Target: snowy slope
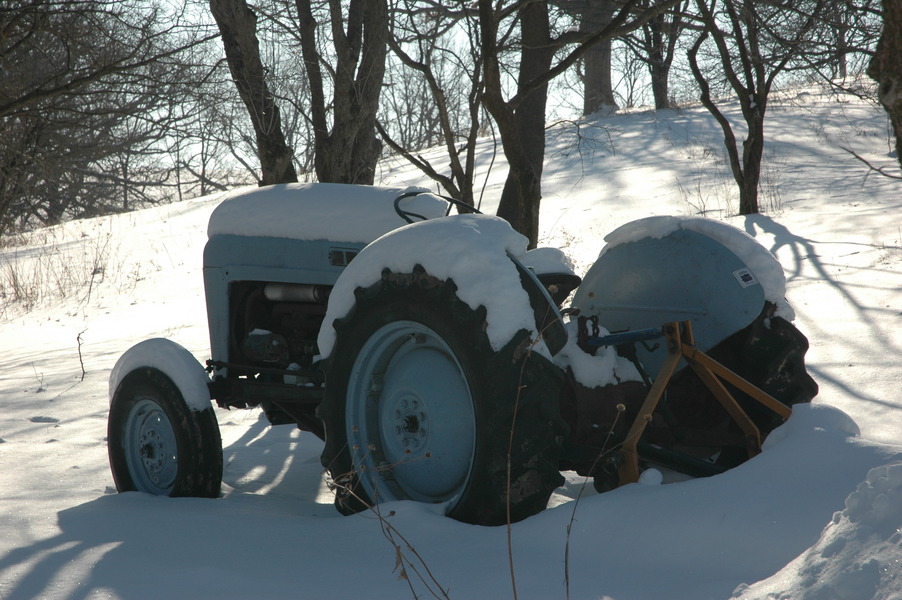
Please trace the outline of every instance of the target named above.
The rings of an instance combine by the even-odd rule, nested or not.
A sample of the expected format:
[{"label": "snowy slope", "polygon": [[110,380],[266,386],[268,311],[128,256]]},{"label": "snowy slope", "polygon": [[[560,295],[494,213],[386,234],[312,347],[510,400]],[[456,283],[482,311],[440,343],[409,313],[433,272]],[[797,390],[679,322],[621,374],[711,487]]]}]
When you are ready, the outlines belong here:
[{"label": "snowy slope", "polygon": [[[700,109],[621,114],[574,129],[571,123],[550,127],[542,222],[544,243],[563,248],[583,274],[602,248],[604,235],[630,220],[664,213],[715,217],[743,229],[775,254],[784,265],[797,324],[812,342],[808,362],[822,392],[770,437],[761,456],[721,476],[664,485],[635,484],[598,496],[573,476],[544,512],[511,528],[512,577],[506,529],[468,526],[437,515],[427,506],[405,503],[382,506],[383,522],[371,515],[340,517],[334,510],[319,466],[320,441],[289,427],[270,428],[257,411],[218,411],[226,461],[222,499],[162,499],[114,492],[106,458],[107,377],[121,352],[148,337],[170,337],[204,361],[209,352],[201,274],[201,255],[209,216],[218,203],[216,196],[124,215],[77,222],[24,237],[20,246],[0,248],[0,398],[0,599],[285,598],[402,598],[442,596],[437,584],[452,598],[667,600],[798,598],[807,599],[902,599],[902,403],[898,391],[902,365],[902,183],[871,174],[842,148],[849,147],[877,165],[892,166],[884,114],[850,97],[839,101],[813,91],[772,103],[767,117],[768,165],[763,190],[765,215],[732,218],[737,203],[713,121]],[[398,161],[383,163],[381,184],[401,187],[430,184]],[[497,163],[488,176],[485,208],[490,212],[505,176]],[[416,566],[401,577],[394,543]]]}]

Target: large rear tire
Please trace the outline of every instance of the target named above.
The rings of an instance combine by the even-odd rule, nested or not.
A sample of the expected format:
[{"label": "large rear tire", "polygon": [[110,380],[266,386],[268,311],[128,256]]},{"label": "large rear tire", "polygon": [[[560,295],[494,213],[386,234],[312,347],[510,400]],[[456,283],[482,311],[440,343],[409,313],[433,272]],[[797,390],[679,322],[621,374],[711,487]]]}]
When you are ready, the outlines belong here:
[{"label": "large rear tire", "polygon": [[198,412],[187,405],[181,391],[166,374],[156,368],[142,367],[131,371],[123,377],[112,396],[108,425],[108,450],[111,469],[118,492],[137,491],[163,496],[219,497],[222,476],[222,447],[218,425],[212,406]]},{"label": "large rear tire", "polygon": [[[767,303],[759,316],[747,327],[733,334],[712,348],[707,354],[717,361],[787,406],[809,402],[818,394],[818,385],[806,370],[805,355],[809,346],[808,340],[792,323],[774,315],[775,305]],[[743,434],[716,401],[692,369],[685,368],[674,377],[668,389],[668,396],[665,406],[674,420],[676,437],[685,439],[693,436],[680,432],[691,431],[723,432],[737,440],[733,448],[722,448],[720,462],[727,466],[734,466],[746,459]],[[783,422],[781,417],[730,384],[724,384],[758,428],[762,439]]]},{"label": "large rear tire", "polygon": [[502,349],[494,352],[486,335],[485,309],[473,310],[457,297],[454,282],[437,280],[417,267],[413,273],[384,273],[380,282],[356,292],[356,305],[349,315],[335,322],[336,342],[326,366],[326,392],[318,413],[325,425],[326,439],[322,460],[337,486],[336,507],[343,513],[357,512],[381,502],[411,500],[444,505],[444,512],[453,518],[470,523],[493,525],[520,520],[544,509],[552,491],[564,482],[558,467],[564,424],[556,408],[563,376],[554,365],[530,350],[530,335],[524,329]]}]

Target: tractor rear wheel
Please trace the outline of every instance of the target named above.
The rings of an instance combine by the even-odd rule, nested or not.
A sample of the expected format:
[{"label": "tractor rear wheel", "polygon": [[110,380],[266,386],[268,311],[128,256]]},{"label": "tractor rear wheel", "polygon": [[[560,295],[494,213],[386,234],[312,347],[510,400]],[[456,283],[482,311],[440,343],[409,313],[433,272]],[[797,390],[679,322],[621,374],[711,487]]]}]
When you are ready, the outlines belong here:
[{"label": "tractor rear wheel", "polygon": [[[790,322],[774,315],[775,305],[767,303],[759,316],[748,327],[733,334],[708,351],[709,356],[787,406],[809,402],[818,394],[818,385],[808,373],[805,364],[805,355],[809,345],[807,338]],[[733,448],[725,446],[719,449],[720,457],[718,462],[729,468],[747,459],[741,431],[716,401],[692,369],[686,368],[674,377],[668,389],[668,396],[665,406],[671,418],[676,438],[686,440],[694,437],[690,432],[706,432],[724,439],[734,439]],[[728,383],[727,388],[758,428],[763,439],[784,421],[781,417]]]},{"label": "tractor rear wheel", "polygon": [[356,292],[356,307],[344,318],[335,322],[336,342],[326,366],[326,392],[318,413],[327,431],[322,463],[330,472],[337,488],[336,505],[342,513],[356,512],[385,501],[410,500],[444,505],[445,514],[465,522],[492,525],[519,520],[543,510],[553,490],[564,482],[558,469],[563,424],[556,407],[563,376],[549,361],[530,351],[531,338],[524,329],[499,351],[494,351],[485,333],[485,308],[474,310],[458,299],[454,282],[437,280],[418,268],[411,273],[384,273],[380,282]]}]

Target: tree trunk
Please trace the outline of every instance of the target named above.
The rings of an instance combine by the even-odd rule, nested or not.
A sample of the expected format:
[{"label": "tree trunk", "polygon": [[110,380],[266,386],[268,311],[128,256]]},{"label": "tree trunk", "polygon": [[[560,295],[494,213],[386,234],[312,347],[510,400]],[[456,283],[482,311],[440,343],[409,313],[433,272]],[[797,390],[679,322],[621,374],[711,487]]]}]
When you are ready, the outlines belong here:
[{"label": "tree trunk", "polygon": [[668,38],[665,34],[664,30],[666,14],[661,14],[650,20],[646,28],[646,43],[648,47],[648,64],[653,97],[656,110],[662,110],[670,107],[669,90],[669,72],[672,59],[672,52],[669,53],[665,47],[665,42]]},{"label": "tree trunk", "polygon": [[261,61],[256,31],[256,16],[244,0],[210,0],[211,11],[219,27],[230,71],[240,96],[246,107],[252,122],[256,138],[257,153],[262,172],[261,185],[267,185],[297,181],[297,175],[294,167],[292,150],[288,147],[282,131],[280,112],[265,79],[265,70]]},{"label": "tree trunk", "polygon": [[[584,102],[583,115],[589,115],[603,109],[613,111],[618,108],[614,97],[611,73],[611,41],[607,40],[590,47],[584,57]],[[598,31],[611,23],[615,11],[614,3],[610,0],[588,0],[581,17],[580,27],[582,31]]]},{"label": "tree trunk", "polygon": [[[529,248],[535,248],[538,239],[539,213],[545,144],[545,112],[547,100],[547,84],[534,88],[515,108],[506,103],[490,102],[486,104],[499,126],[505,155],[509,163],[509,171],[502,193],[497,215],[509,222],[515,230],[525,235],[529,240]],[[518,76],[518,89],[525,89],[527,84],[550,69],[554,50],[550,43],[548,6],[545,2],[527,4],[520,12],[523,45]],[[496,96],[500,100],[500,85]]]},{"label": "tree trunk", "polygon": [[749,126],[749,133],[743,142],[742,169],[742,178],[738,181],[740,192],[739,215],[759,214],[758,191],[762,167],[764,144],[764,137],[763,118],[747,117],[746,121]]},{"label": "tree trunk", "polygon": [[[798,53],[813,30],[815,16],[809,14],[803,25],[793,32],[796,37],[782,47],[783,53],[773,53],[769,60],[764,60],[762,52],[762,29],[768,27],[768,23],[759,21],[753,9],[754,3],[723,0],[723,23],[729,24],[729,29],[724,30],[705,0],[695,0],[705,27],[687,53],[690,68],[701,92],[700,100],[718,122],[722,129],[732,172],[740,192],[740,215],[759,213],[758,186],[761,174],[764,144],[764,121],[769,93],[774,80]],[[729,121],[717,106],[712,97],[709,83],[698,62],[698,52],[710,37],[714,44],[725,76],[736,96],[748,131],[740,158],[735,135]]]},{"label": "tree trunk", "polygon": [[[381,144],[376,136],[376,116],[385,70],[389,30],[387,0],[352,0],[346,3],[330,2],[331,35],[335,49],[336,64],[332,70],[333,100],[326,103],[321,65],[323,60],[318,51],[316,33],[317,25],[310,0],[296,0],[299,15],[301,46],[306,70],[311,89],[311,117],[313,122],[315,151],[314,164],[318,180],[322,182],[364,184],[374,184],[376,166],[381,153]],[[341,13],[343,4],[347,6],[346,28]],[[327,113],[332,108],[332,123],[330,127]]]},{"label": "tree trunk", "polygon": [[662,110],[670,108],[669,85],[669,66],[665,67],[656,63],[650,63],[650,73],[651,85],[655,108],[657,110]]},{"label": "tree trunk", "polygon": [[[482,98],[485,107],[497,124],[509,169],[497,215],[509,221],[514,228],[528,238],[530,247],[535,247],[538,239],[539,212],[545,143],[545,112],[549,81],[580,60],[592,46],[619,35],[623,35],[641,26],[641,20],[652,15],[642,11],[637,15],[632,12],[637,0],[629,0],[622,4],[611,20],[610,26],[591,33],[579,32],[577,36],[565,35],[551,38],[548,2],[518,1],[507,4],[490,0],[478,0],[479,30],[484,69],[484,90]],[[514,11],[520,27],[521,50],[516,94],[509,100],[504,99],[498,41],[499,20],[510,11]],[[555,53],[572,42],[576,47],[552,67]],[[663,0],[651,11],[666,10],[679,0]]]},{"label": "tree trunk", "polygon": [[878,97],[892,123],[895,135],[896,156],[902,168],[902,0],[883,0],[883,30],[875,52],[867,69],[867,74],[878,83]]}]

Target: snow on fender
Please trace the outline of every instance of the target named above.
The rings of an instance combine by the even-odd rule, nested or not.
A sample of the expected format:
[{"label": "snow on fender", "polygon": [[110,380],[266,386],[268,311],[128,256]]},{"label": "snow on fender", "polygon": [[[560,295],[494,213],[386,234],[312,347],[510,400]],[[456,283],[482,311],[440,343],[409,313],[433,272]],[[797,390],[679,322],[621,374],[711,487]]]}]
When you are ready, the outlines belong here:
[{"label": "snow on fender", "polygon": [[[385,234],[364,248],[348,266],[338,279],[330,296],[327,312],[318,336],[319,358],[327,358],[331,353],[335,340],[334,322],[350,313],[355,303],[354,289],[367,287],[377,282],[386,268],[394,272],[410,272],[418,264],[435,278],[455,281],[459,298],[474,310],[485,305],[488,325],[487,334],[493,349],[501,349],[520,329],[526,329],[538,338],[533,312],[527,292],[523,289],[517,268],[507,255],[520,259],[526,254],[528,239],[513,230],[506,220],[490,215],[468,214],[451,216],[414,223]],[[541,340],[535,350],[548,353]]]},{"label": "snow on fender", "polygon": [[209,379],[204,368],[188,350],[173,341],[163,338],[153,338],[141,342],[131,347],[118,359],[111,373],[109,383],[109,397],[111,401],[122,380],[133,370],[145,367],[155,368],[168,376],[177,387],[189,408],[199,412],[210,407]]}]

